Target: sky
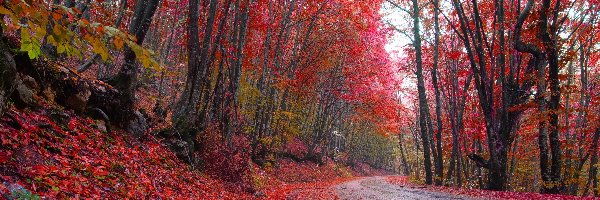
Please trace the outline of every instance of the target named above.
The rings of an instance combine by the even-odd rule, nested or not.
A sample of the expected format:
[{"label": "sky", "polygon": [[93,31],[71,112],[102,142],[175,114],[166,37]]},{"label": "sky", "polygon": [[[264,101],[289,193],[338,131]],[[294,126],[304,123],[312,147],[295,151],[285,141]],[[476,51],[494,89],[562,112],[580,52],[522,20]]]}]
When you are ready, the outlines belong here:
[{"label": "sky", "polygon": [[[406,21],[408,13],[405,12],[393,7],[390,3],[384,3],[380,12],[383,17],[384,23],[400,28],[404,28],[411,27],[410,21]],[[400,58],[404,57],[404,53],[403,50],[407,45],[411,45],[411,39],[404,34],[394,31],[392,36],[388,38],[388,42],[385,47],[385,48],[390,55],[392,61],[396,61]],[[413,74],[407,74],[403,71],[398,71],[398,77],[410,77],[408,78],[404,78],[401,86],[402,90],[397,92],[403,106],[407,108],[411,108],[414,106],[413,103],[414,98],[410,92],[406,92],[409,91],[416,90],[416,83]]]},{"label": "sky", "polygon": [[[405,18],[407,14],[400,10],[395,8],[389,3],[384,3],[380,12],[382,14],[384,22],[392,25],[396,27],[408,27],[410,26],[404,18]],[[388,43],[385,47],[389,54],[394,58],[402,57],[403,53],[402,50],[406,45],[410,45],[410,39],[404,35],[396,31],[395,30],[392,37],[388,39]]]}]

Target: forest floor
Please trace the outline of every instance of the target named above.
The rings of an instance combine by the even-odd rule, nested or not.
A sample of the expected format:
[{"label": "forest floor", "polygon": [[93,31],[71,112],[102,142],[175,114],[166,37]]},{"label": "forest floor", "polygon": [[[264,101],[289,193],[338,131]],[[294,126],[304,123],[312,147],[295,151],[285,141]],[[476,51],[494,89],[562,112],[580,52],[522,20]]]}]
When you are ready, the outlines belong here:
[{"label": "forest floor", "polygon": [[104,124],[96,120],[80,116],[59,106],[44,103],[36,108],[20,108],[12,107],[4,116],[0,117],[0,199],[35,199],[39,197],[47,199],[80,199],[84,198],[121,199],[125,198],[166,199],[337,199],[334,186],[355,179],[354,176],[366,176],[385,175],[384,171],[373,169],[360,163],[356,169],[331,162],[320,165],[310,162],[297,162],[287,159],[281,159],[275,166],[264,169],[252,164],[246,183],[224,181],[201,170],[194,169],[180,160],[153,135],[146,135],[140,140],[120,130],[107,131]]},{"label": "forest floor", "polygon": [[424,190],[418,187],[408,187],[401,185],[391,183],[386,180],[386,177],[376,176],[374,177],[370,177],[362,178],[340,184],[335,187],[338,197],[343,200],[360,199],[385,200],[390,199],[475,199],[477,198],[468,197],[446,193]]},{"label": "forest floor", "polygon": [[594,199],[590,197],[581,197],[532,193],[504,192],[436,186],[425,186],[412,182],[406,176],[385,176],[385,172],[364,166],[354,169],[331,162],[321,165],[310,162],[299,163],[286,159],[281,160],[275,168],[263,169],[253,165],[249,175],[253,189],[244,188],[242,183],[235,183],[224,181],[193,168],[179,160],[151,134],[142,140],[136,139],[121,131],[106,132],[101,123],[51,105],[43,105],[37,108],[20,109],[13,107],[0,121],[0,199],[11,199],[21,197],[27,199],[38,197],[53,199],[105,198],[112,199],[130,198],[165,199],[199,198],[208,199]]}]

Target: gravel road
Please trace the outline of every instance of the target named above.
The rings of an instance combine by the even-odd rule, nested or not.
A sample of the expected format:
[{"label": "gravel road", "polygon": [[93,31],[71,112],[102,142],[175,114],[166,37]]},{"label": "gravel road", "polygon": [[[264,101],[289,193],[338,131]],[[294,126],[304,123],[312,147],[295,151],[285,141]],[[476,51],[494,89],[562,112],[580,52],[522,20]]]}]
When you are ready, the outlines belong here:
[{"label": "gravel road", "polygon": [[433,192],[414,188],[405,187],[388,183],[385,177],[368,177],[344,183],[336,186],[335,189],[338,196],[341,200],[369,199],[378,200],[400,199],[404,200],[415,199],[472,199],[466,197],[437,192]]}]

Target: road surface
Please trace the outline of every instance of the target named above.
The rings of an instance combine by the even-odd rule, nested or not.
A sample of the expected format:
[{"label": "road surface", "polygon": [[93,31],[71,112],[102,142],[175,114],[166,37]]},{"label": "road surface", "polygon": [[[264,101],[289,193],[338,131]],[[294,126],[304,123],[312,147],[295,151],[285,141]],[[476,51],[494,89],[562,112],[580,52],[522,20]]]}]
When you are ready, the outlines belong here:
[{"label": "road surface", "polygon": [[403,200],[418,199],[471,199],[471,198],[438,192],[427,191],[416,188],[403,187],[403,186],[391,184],[386,181],[386,177],[367,177],[348,182],[335,186],[336,193],[341,200],[353,200],[358,199],[371,200],[382,200],[399,199]]}]

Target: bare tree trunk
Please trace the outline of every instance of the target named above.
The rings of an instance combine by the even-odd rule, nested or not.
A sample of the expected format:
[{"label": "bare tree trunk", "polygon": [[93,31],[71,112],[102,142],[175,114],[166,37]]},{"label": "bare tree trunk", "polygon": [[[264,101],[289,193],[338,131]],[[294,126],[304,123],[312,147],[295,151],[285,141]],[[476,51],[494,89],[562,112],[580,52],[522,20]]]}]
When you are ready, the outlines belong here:
[{"label": "bare tree trunk", "polygon": [[[558,115],[561,96],[559,74],[559,60],[557,38],[558,13],[560,5],[560,1],[557,1],[555,7],[550,10],[551,2],[550,0],[543,0],[543,9],[540,13],[541,24],[540,29],[540,33],[544,45],[549,66],[550,97],[549,106],[550,111],[549,118],[549,134],[551,157],[551,161],[552,161],[550,177],[553,183],[550,193],[556,194],[560,193],[564,190],[564,186],[561,174],[562,166],[562,150],[560,146],[559,129],[559,119]],[[549,24],[547,14],[550,12],[554,13],[553,24]]]},{"label": "bare tree trunk", "polygon": [[403,134],[399,134],[398,136],[399,142],[399,146],[401,155],[403,171],[403,174],[407,176],[410,175],[410,168],[407,162],[407,161],[404,150],[403,138]]},{"label": "bare tree trunk", "polygon": [[[122,93],[120,100],[122,107],[122,115],[115,116],[121,124],[129,129],[130,121],[133,117],[133,108],[135,100],[135,93],[137,85],[137,80],[138,68],[136,62],[136,54],[128,47],[125,48],[124,64],[117,75],[117,76],[109,81],[112,85]],[[131,34],[135,35],[137,39],[136,43],[140,45],[142,44],[152,21],[154,14],[158,7],[159,0],[150,0],[148,1],[139,1],[136,5],[136,10],[129,31]]]},{"label": "bare tree trunk", "polygon": [[[433,57],[434,61],[433,66],[432,77],[433,85],[435,93],[435,97],[436,107],[435,106],[437,123],[436,138],[436,146],[437,154],[435,160],[435,170],[436,174],[435,185],[442,185],[443,179],[443,162],[442,147],[441,140],[442,142],[441,133],[443,128],[442,119],[441,105],[440,92],[438,82],[438,78],[437,71],[439,59],[439,37],[440,31],[438,14],[439,10],[434,8],[434,33],[435,37],[434,48],[434,53]],[[439,2],[440,1],[436,0],[432,3],[436,4],[435,7],[439,7]]]},{"label": "bare tree trunk", "polygon": [[427,184],[432,184],[432,178],[430,150],[430,141],[427,124],[427,116],[429,116],[429,112],[423,77],[421,43],[420,31],[419,6],[417,0],[412,0],[412,14],[413,22],[414,46],[416,54],[416,68],[417,83],[419,98],[419,123],[423,146],[424,157],[425,175],[426,175],[425,182]]},{"label": "bare tree trunk", "polygon": [[589,187],[591,183],[593,194],[594,196],[598,196],[599,192],[598,183],[598,150],[598,143],[600,139],[600,128],[597,128],[595,132],[592,140],[592,144],[590,148],[591,159],[590,164],[588,176],[588,180],[584,191],[582,196],[587,196],[589,191]]}]

